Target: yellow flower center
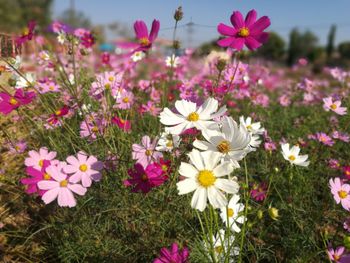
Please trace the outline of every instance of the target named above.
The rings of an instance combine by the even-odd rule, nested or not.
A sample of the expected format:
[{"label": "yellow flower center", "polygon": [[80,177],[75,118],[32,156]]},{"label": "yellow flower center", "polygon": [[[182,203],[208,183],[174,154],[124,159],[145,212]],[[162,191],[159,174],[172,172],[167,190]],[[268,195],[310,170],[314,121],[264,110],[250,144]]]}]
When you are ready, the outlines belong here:
[{"label": "yellow flower center", "polygon": [[43,167],[44,161],[45,160],[39,160],[39,163],[38,163],[40,167]]},{"label": "yellow flower center", "polygon": [[54,90],[54,86],[50,86],[49,88],[50,90]]},{"label": "yellow flower center", "polygon": [[125,122],[125,120],[120,118],[119,120],[121,124],[124,124]]},{"label": "yellow flower center", "polygon": [[113,80],[114,82],[114,77],[112,76],[111,76],[107,79],[112,82]]},{"label": "yellow flower center", "polygon": [[189,114],[187,118],[188,121],[195,122],[199,120],[199,114],[195,112],[193,112]]},{"label": "yellow flower center", "polygon": [[228,141],[224,140],[220,142],[217,146],[217,150],[222,153],[226,153],[225,154],[229,152],[230,150],[230,145]]},{"label": "yellow flower center", "polygon": [[251,125],[248,125],[246,126],[247,130],[250,130],[248,131],[252,130],[252,126]]},{"label": "yellow flower center", "polygon": [[291,161],[293,161],[297,158],[293,155],[291,155],[287,158]]},{"label": "yellow flower center", "polygon": [[23,29],[22,34],[25,36],[29,34],[29,27],[28,29],[27,27]]},{"label": "yellow flower center", "polygon": [[44,177],[43,175],[44,180],[50,180],[51,178],[51,177],[48,173],[44,173]]},{"label": "yellow flower center", "polygon": [[245,27],[243,27],[239,30],[238,34],[239,36],[244,37],[248,37],[250,34],[249,28]]},{"label": "yellow flower center", "polygon": [[152,150],[147,149],[145,152],[146,156],[151,156],[152,154]]},{"label": "yellow flower center", "polygon": [[60,182],[60,187],[66,187],[68,185],[68,181],[66,180],[64,180]]},{"label": "yellow flower center", "polygon": [[333,104],[329,107],[333,110],[334,110],[338,107],[334,104]]},{"label": "yellow flower center", "polygon": [[56,116],[57,114],[57,116],[61,114],[61,110],[57,110],[55,113]]},{"label": "yellow flower center", "polygon": [[338,194],[341,199],[343,199],[347,197],[348,195],[348,193],[346,191],[342,190],[338,191]]},{"label": "yellow flower center", "polygon": [[223,252],[223,248],[220,244],[220,246],[216,246],[214,249],[217,254],[221,254]]},{"label": "yellow flower center", "polygon": [[166,147],[170,148],[173,147],[173,141],[172,140],[168,140],[166,144]]},{"label": "yellow flower center", "polygon": [[88,168],[86,164],[83,164],[79,166],[79,170],[83,172],[86,172]]},{"label": "yellow flower center", "polygon": [[206,188],[211,186],[214,185],[215,181],[216,181],[216,177],[214,175],[212,171],[208,170],[202,170],[200,171],[199,171],[197,179],[199,184],[204,187],[206,187]]},{"label": "yellow flower center", "polygon": [[168,170],[168,166],[167,165],[163,165],[161,166],[162,170],[162,171],[166,172]]},{"label": "yellow flower center", "polygon": [[233,217],[234,215],[234,210],[230,208],[229,209],[228,207],[227,212],[228,217]]},{"label": "yellow flower center", "polygon": [[106,88],[104,89],[110,89],[111,88],[111,84],[110,83],[106,83],[104,87]]},{"label": "yellow flower center", "polygon": [[150,43],[149,39],[146,37],[139,39],[139,44],[140,42],[141,46],[148,46]]},{"label": "yellow flower center", "polygon": [[148,180],[148,176],[146,174],[142,174],[141,179],[143,181],[147,181]]},{"label": "yellow flower center", "polygon": [[18,102],[16,99],[12,98],[9,100],[9,102],[11,105],[15,105],[19,103]]},{"label": "yellow flower center", "polygon": [[129,102],[129,98],[128,97],[124,97],[126,98],[122,98],[124,99],[122,100],[124,103],[128,103]]},{"label": "yellow flower center", "polygon": [[92,132],[97,133],[99,129],[97,128],[99,127],[95,126],[91,129]]}]

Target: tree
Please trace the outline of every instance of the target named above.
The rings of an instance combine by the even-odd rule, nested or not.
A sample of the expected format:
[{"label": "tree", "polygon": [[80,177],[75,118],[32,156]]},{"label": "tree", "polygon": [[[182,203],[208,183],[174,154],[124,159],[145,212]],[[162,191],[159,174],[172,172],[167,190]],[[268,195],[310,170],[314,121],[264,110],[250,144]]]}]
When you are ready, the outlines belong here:
[{"label": "tree", "polygon": [[326,50],[328,60],[329,59],[331,58],[334,50],[334,46],[336,30],[336,26],[334,25],[332,25],[330,29],[330,31],[328,35],[328,40]]},{"label": "tree", "polygon": [[285,52],[285,41],[278,34],[274,32],[270,32],[268,41],[257,50],[257,55],[271,60],[281,60]]},{"label": "tree", "polygon": [[299,29],[294,28],[291,32],[289,38],[289,44],[288,51],[287,64],[290,66],[292,66],[302,51],[301,50],[300,44],[298,43],[300,39],[300,34],[298,30]]},{"label": "tree", "polygon": [[338,49],[339,54],[340,52],[341,58],[350,59],[350,43],[349,41],[347,42],[343,42],[339,44]]},{"label": "tree", "polygon": [[67,9],[60,15],[59,20],[60,21],[69,25],[73,27],[74,28],[80,28],[78,27],[85,28],[89,28],[91,27],[91,23],[89,18],[82,12],[81,11],[77,11],[72,7],[71,7]]}]

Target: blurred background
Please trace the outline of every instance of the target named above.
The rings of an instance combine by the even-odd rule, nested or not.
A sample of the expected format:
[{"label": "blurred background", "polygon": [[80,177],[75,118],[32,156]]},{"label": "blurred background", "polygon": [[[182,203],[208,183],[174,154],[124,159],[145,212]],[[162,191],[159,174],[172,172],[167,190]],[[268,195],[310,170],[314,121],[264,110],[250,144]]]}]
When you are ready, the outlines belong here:
[{"label": "blurred background", "polygon": [[278,61],[291,65],[299,58],[306,58],[312,62],[332,64],[346,66],[350,57],[350,18],[348,14],[350,7],[350,0],[331,1],[327,0],[309,1],[298,0],[288,1],[270,0],[266,1],[254,0],[215,0],[203,0],[199,1],[189,0],[178,1],[174,0],[154,0],[150,1],[134,0],[125,1],[93,0],[0,0],[0,13],[2,20],[0,30],[2,34],[20,33],[29,20],[35,19],[39,26],[39,32],[44,33],[51,21],[58,20],[74,27],[82,27],[90,29],[96,34],[99,45],[114,45],[118,40],[133,39],[133,22],[138,19],[143,19],[149,26],[154,18],[159,19],[161,23],[159,35],[160,42],[165,43],[167,39],[172,39],[174,24],[173,13],[178,6],[182,6],[184,13],[184,17],[179,23],[177,31],[177,39],[181,41],[182,48],[199,48],[199,54],[207,54],[210,50],[219,48],[215,44],[219,36],[216,27],[220,22],[230,24],[230,16],[233,10],[240,10],[244,15],[251,9],[256,9],[259,16],[266,15],[270,17],[272,25],[269,29],[271,33],[269,42],[255,54],[270,60]]}]

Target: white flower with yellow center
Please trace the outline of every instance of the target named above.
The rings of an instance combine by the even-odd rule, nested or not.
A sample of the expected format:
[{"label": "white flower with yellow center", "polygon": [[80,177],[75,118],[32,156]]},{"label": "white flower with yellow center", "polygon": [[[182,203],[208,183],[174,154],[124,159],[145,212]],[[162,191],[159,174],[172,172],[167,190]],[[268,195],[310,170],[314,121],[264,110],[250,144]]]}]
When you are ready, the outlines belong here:
[{"label": "white flower with yellow center", "polygon": [[220,215],[224,223],[231,228],[232,231],[239,233],[241,230],[237,223],[242,224],[244,223],[245,219],[245,217],[241,214],[244,209],[244,205],[243,203],[239,203],[239,199],[240,199],[239,195],[233,195],[227,206],[228,207],[224,207],[220,208],[221,212]]},{"label": "white flower with yellow center", "polygon": [[[212,236],[213,243],[214,255],[218,263],[219,262],[226,262],[225,259],[227,258],[230,260],[227,262],[235,262],[233,261],[232,261],[234,257],[235,256],[239,255],[239,248],[233,245],[235,238],[232,234],[233,233],[229,233],[229,235],[225,235],[225,231],[224,229],[220,229],[217,233],[217,234]],[[210,249],[206,243],[205,246],[206,250]],[[211,254],[208,250],[207,253]]]},{"label": "white flower with yellow center", "polygon": [[142,60],[145,56],[145,53],[141,51],[137,51],[139,52],[135,52],[131,57],[132,61],[135,62]]},{"label": "white flower with yellow center", "polygon": [[308,166],[310,162],[308,160],[307,162],[308,156],[309,155],[299,155],[300,151],[300,150],[299,146],[294,146],[291,148],[290,149],[289,143],[286,143],[281,145],[282,150],[282,154],[285,160],[289,161],[292,165],[304,166],[304,167]]},{"label": "white flower with yellow center", "polygon": [[177,135],[181,134],[184,130],[195,127],[199,130],[205,130],[216,124],[213,120],[214,118],[222,116],[226,111],[226,106],[223,107],[218,110],[218,101],[213,98],[208,98],[201,106],[197,106],[197,104],[193,102],[185,100],[179,100],[175,102],[175,107],[178,113],[171,112],[169,108],[165,108],[160,114],[160,122],[163,124],[172,127],[167,127],[165,130]]},{"label": "white flower with yellow center", "polygon": [[250,134],[251,135],[249,144],[250,146],[250,151],[255,151],[255,148],[259,147],[260,143],[261,145],[260,135],[264,133],[265,129],[262,127],[261,126],[260,122],[258,122],[252,123],[252,121],[251,117],[247,117],[246,120],[242,115],[239,119],[240,121],[240,125],[245,127]]},{"label": "white flower with yellow center", "polygon": [[230,162],[224,162],[218,165],[221,157],[219,153],[210,151],[200,152],[198,150],[194,150],[188,154],[191,163],[182,162],[179,169],[179,174],[187,178],[177,183],[177,188],[180,195],[186,194],[195,191],[192,198],[191,207],[203,211],[207,207],[207,198],[210,204],[215,208],[219,208],[227,205],[227,199],[224,193],[236,194],[239,190],[239,186],[237,182],[232,180],[222,178],[223,176],[228,175],[234,170]]},{"label": "white flower with yellow center", "polygon": [[206,151],[211,151],[216,152],[220,154],[222,159],[226,161],[231,161],[233,166],[238,169],[239,167],[238,161],[242,160],[249,150],[248,146],[251,139],[249,133],[244,126],[238,127],[237,123],[230,117],[224,116],[221,125],[221,131],[213,130],[206,130],[202,131],[202,134],[207,141],[194,140],[193,144],[195,148]]},{"label": "white flower with yellow center", "polygon": [[156,148],[157,151],[164,151],[171,152],[173,149],[178,147],[180,143],[181,140],[179,135],[172,135],[171,133],[167,132],[163,132],[160,137],[158,141],[158,144]]},{"label": "white flower with yellow center", "polygon": [[34,74],[30,73],[27,73],[23,76],[18,75],[16,76],[17,80],[16,83],[16,87],[17,89],[22,88],[31,87],[29,86],[34,86],[35,82],[36,82]]},{"label": "white flower with yellow center", "polygon": [[175,54],[171,54],[173,55],[167,57],[165,61],[167,67],[171,67],[176,68],[179,64],[180,60],[179,62],[179,57],[175,56]]}]

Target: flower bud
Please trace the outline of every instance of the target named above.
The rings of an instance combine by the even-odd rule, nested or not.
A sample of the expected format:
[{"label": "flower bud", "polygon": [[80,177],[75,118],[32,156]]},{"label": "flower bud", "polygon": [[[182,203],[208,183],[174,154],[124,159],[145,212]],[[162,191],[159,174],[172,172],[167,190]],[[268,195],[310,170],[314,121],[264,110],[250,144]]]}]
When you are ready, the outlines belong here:
[{"label": "flower bud", "polygon": [[178,21],[182,20],[183,17],[183,13],[182,8],[180,5],[176,10],[174,14],[174,18],[177,22]]},{"label": "flower bud", "polygon": [[345,236],[343,240],[344,245],[349,251],[350,247],[350,236]]},{"label": "flower bud", "polygon": [[279,213],[278,209],[273,207],[269,207],[268,212],[270,216],[273,220],[278,220],[279,214]]},{"label": "flower bud", "polygon": [[263,211],[262,210],[258,210],[257,215],[257,217],[260,221],[263,217]]},{"label": "flower bud", "polygon": [[220,72],[224,70],[226,66],[226,60],[224,59],[219,59],[216,65],[216,67]]},{"label": "flower bud", "polygon": [[173,45],[174,50],[175,49],[179,49],[180,47],[180,41],[176,40],[174,40]]}]

